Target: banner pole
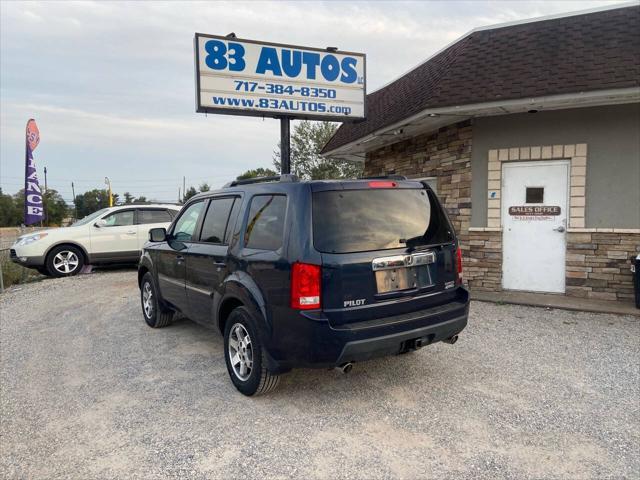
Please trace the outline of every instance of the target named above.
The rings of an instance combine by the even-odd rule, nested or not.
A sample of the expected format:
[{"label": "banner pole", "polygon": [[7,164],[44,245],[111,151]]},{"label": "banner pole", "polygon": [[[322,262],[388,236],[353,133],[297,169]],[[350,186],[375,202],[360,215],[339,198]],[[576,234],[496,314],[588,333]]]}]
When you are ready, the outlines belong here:
[{"label": "banner pole", "polygon": [[291,174],[290,155],[290,117],[285,116],[280,118],[281,124],[281,139],[280,143],[281,149],[281,174]]}]

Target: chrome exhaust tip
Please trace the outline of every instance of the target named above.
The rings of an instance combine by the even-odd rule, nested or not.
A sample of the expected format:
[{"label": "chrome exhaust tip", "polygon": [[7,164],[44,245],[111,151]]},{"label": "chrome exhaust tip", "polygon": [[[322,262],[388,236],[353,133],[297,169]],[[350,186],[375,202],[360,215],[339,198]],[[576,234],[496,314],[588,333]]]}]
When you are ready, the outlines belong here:
[{"label": "chrome exhaust tip", "polygon": [[455,344],[458,340],[458,335],[454,335],[442,341],[449,344]]},{"label": "chrome exhaust tip", "polygon": [[347,362],[334,368],[337,370],[344,374],[345,374],[349,373],[352,369],[353,368],[353,364],[350,362]]}]

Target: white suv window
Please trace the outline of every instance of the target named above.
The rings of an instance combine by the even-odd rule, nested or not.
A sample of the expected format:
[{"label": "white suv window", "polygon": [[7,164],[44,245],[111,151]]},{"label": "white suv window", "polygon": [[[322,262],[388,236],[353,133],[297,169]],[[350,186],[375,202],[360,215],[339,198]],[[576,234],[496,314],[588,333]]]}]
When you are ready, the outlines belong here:
[{"label": "white suv window", "polygon": [[105,227],[126,226],[134,225],[134,210],[125,210],[121,211],[115,212],[107,216],[102,219],[106,222]]},{"label": "white suv window", "polygon": [[138,224],[170,223],[172,218],[168,210],[162,209],[142,209],[138,211]]}]

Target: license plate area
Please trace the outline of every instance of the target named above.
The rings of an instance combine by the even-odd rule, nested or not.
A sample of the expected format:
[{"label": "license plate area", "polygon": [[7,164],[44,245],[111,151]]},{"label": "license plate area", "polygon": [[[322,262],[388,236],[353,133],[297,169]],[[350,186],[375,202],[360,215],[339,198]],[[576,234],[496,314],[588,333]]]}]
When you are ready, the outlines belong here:
[{"label": "license plate area", "polygon": [[427,287],[432,285],[430,270],[428,265],[383,270],[375,272],[377,291],[379,293],[385,293],[413,289],[418,289]]},{"label": "license plate area", "polygon": [[421,252],[419,253],[377,258],[373,260],[372,266],[375,276],[377,291],[378,294],[408,290],[425,288],[433,285],[432,277],[430,267],[435,261],[436,257],[434,252]]}]

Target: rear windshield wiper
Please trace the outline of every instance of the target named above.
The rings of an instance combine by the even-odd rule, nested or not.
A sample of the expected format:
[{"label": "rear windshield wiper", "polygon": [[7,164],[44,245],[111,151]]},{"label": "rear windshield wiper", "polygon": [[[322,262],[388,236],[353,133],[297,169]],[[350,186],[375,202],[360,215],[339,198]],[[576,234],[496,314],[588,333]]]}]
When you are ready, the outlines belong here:
[{"label": "rear windshield wiper", "polygon": [[426,232],[424,234],[417,236],[412,237],[407,239],[403,238],[399,239],[399,243],[401,243],[406,244],[408,248],[412,248],[425,242],[425,238]]},{"label": "rear windshield wiper", "polygon": [[434,243],[430,243],[426,237],[426,231],[425,234],[418,236],[412,237],[408,239],[401,238],[398,242],[406,244],[407,248],[413,249],[419,246],[422,247],[435,247],[448,244],[453,240],[452,236],[449,231],[447,240]]}]

